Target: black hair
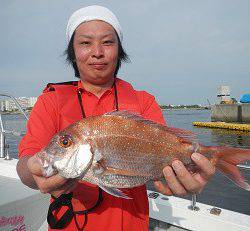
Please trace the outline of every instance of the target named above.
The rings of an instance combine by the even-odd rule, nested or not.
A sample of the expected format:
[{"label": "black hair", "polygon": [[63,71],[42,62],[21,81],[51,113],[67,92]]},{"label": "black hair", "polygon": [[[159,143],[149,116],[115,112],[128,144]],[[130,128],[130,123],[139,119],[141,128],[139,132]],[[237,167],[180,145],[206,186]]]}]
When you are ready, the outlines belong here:
[{"label": "black hair", "polygon": [[[76,59],[73,45],[74,35],[75,34],[74,32],[71,38],[67,48],[64,53],[66,56],[66,60],[73,68],[75,73],[75,77],[80,78],[80,74],[76,63]],[[123,48],[120,40],[118,36],[117,35],[118,41],[118,58],[116,68],[114,74],[114,76],[115,78],[121,66],[122,62],[128,62],[130,61],[129,57]]]}]

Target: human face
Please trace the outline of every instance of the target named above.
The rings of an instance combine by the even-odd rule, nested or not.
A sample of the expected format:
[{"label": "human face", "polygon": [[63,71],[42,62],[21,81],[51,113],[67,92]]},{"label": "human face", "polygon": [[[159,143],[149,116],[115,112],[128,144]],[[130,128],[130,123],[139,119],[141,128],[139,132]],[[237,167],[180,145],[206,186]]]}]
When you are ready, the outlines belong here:
[{"label": "human face", "polygon": [[114,74],[116,68],[118,57],[118,39],[115,31],[113,27],[109,24],[105,22],[97,20],[86,22],[78,26],[75,32],[73,44],[76,58],[76,63],[82,80],[94,85],[105,85],[109,83],[113,82]]}]

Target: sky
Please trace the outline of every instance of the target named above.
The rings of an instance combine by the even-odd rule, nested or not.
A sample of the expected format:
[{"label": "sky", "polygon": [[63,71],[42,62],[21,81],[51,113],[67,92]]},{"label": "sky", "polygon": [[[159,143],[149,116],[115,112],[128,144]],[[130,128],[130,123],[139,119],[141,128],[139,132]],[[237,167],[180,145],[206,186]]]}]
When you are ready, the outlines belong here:
[{"label": "sky", "polygon": [[250,0],[244,0],[156,0],[129,0],[123,1],[111,0],[107,1],[51,0],[0,0],[0,92],[7,92],[16,96],[38,96],[48,82],[57,82],[75,80],[73,69],[65,61],[64,51],[67,45],[65,34],[66,25],[69,17],[75,10],[85,6],[97,4],[107,7],[115,13],[121,24],[124,38],[123,45],[132,62],[123,64],[118,74],[120,78],[130,82],[137,90],[145,90],[154,95],[160,104],[207,104],[207,99],[212,103],[216,103],[219,85],[230,85],[231,96],[239,100],[240,96],[245,93],[250,93]]}]

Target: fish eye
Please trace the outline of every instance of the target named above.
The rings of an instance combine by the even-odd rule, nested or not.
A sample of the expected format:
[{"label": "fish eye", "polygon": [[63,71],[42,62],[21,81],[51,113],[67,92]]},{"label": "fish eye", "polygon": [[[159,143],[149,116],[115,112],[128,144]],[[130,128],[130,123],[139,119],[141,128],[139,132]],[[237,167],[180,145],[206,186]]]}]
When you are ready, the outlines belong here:
[{"label": "fish eye", "polygon": [[64,148],[68,148],[73,143],[70,137],[65,135],[65,136],[60,137],[59,141],[59,145]]}]

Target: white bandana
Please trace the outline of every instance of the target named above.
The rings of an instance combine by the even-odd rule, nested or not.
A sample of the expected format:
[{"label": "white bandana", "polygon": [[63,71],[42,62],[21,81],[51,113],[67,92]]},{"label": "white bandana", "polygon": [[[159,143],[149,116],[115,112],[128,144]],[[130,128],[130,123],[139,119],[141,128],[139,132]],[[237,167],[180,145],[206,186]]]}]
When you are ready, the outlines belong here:
[{"label": "white bandana", "polygon": [[122,34],[121,27],[117,18],[110,10],[104,7],[96,5],[92,5],[92,6],[85,7],[78,10],[73,13],[69,19],[68,22],[66,30],[66,36],[68,44],[73,34],[76,29],[81,23],[86,22],[93,20],[100,20],[109,23],[115,30],[121,42],[123,36]]}]

